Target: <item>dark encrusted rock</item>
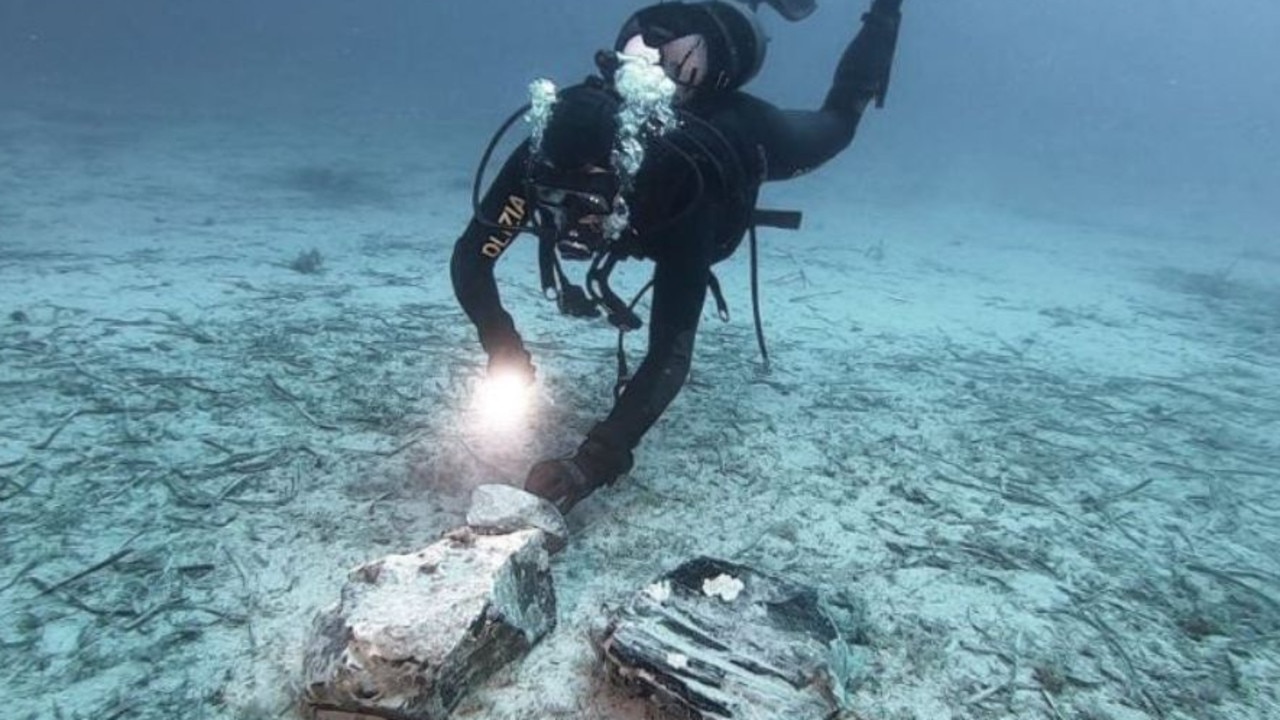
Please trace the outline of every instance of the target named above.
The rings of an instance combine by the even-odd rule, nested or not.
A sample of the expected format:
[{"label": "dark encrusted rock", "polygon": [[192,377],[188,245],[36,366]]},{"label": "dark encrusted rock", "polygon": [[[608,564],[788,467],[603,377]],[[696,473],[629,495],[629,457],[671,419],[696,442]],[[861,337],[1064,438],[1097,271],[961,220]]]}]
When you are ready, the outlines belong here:
[{"label": "dark encrusted rock", "polygon": [[613,677],[652,696],[662,705],[699,720],[821,720],[836,716],[843,678],[832,670],[832,663],[842,664],[848,648],[815,590],[732,563],[700,557],[682,565],[642,590],[614,615],[600,645]]},{"label": "dark encrusted rock", "polygon": [[518,658],[555,626],[555,600],[543,532],[533,528],[500,535],[480,535],[463,528],[417,553],[392,555],[352,570],[337,606],[318,614],[304,665],[305,700],[315,716],[349,714],[401,720],[439,720],[446,718],[462,697],[501,667]]}]

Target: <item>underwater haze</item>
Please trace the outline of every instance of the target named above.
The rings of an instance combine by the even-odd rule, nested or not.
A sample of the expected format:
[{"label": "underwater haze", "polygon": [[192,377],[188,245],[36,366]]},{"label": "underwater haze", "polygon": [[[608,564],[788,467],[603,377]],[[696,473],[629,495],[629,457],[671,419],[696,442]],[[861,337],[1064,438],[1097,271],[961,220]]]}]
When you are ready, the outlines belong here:
[{"label": "underwater haze", "polygon": [[[857,160],[879,188],[890,192],[909,177],[922,184],[915,192],[978,192],[981,198],[1052,211],[1069,201],[1072,214],[1139,219],[1167,230],[1224,228],[1240,237],[1275,238],[1265,228],[1277,226],[1272,196],[1280,178],[1280,77],[1275,72],[1280,9],[1264,0],[1239,0],[1226,9],[1188,0],[1127,2],[1033,3],[1005,0],[971,3],[923,1],[907,7],[909,25],[895,71],[893,116],[867,125],[880,141],[864,142]],[[608,0],[591,3],[430,3],[385,0],[372,7],[360,2],[132,2],[111,4],[9,0],[0,11],[0,87],[10,108],[36,108],[81,99],[117,116],[153,112],[229,118],[297,117],[366,123],[370,135],[409,125],[425,135],[435,125],[489,124],[522,101],[527,80],[545,75],[567,83],[591,72],[592,51],[612,45],[619,23],[637,4]],[[805,107],[818,103],[861,7],[855,2],[829,1],[799,26],[767,16],[773,40],[767,67],[751,89],[782,105]]]},{"label": "underwater haze", "polygon": [[[635,469],[570,514],[571,544],[553,559],[559,625],[549,637],[462,701],[456,719],[666,717],[602,673],[591,637],[635,591],[692,556],[720,556],[854,599],[865,623],[846,672],[842,719],[1266,719],[1280,717],[1280,184],[1280,5],[1271,0],[1078,2],[907,0],[886,107],[867,111],[851,148],[805,177],[764,186],[761,206],[804,211],[800,231],[762,230],[758,273],[772,362],[766,372],[756,349],[746,248],[716,269],[734,316],[723,324],[706,308],[688,384],[637,450]],[[522,422],[497,429],[472,406],[486,358],[450,284],[450,253],[472,215],[471,182],[487,142],[542,76],[567,86],[586,77],[639,1],[356,0],[0,0],[0,649],[0,695],[11,718],[306,718],[297,696],[313,616],[337,600],[350,567],[388,554],[415,552],[464,521],[471,490],[484,483],[522,484],[531,463],[569,451],[611,409],[616,335],[605,321],[563,317],[541,294],[534,240],[517,240],[498,268],[502,295],[538,365],[538,401]],[[771,42],[763,73],[744,89],[784,108],[817,108],[870,0],[818,0],[818,11],[796,24],[760,7]],[[619,289],[640,288],[652,267],[631,261],[619,273]],[[628,338],[633,362],[644,352],[641,332]]]}]

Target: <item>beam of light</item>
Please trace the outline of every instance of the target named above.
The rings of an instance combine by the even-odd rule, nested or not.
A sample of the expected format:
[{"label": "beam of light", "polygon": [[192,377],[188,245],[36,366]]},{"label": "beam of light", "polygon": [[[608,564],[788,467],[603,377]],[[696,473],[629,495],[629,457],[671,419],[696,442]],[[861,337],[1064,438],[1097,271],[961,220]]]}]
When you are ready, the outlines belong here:
[{"label": "beam of light", "polygon": [[473,397],[473,405],[480,421],[493,429],[512,429],[528,416],[534,395],[534,387],[518,373],[506,373],[500,372],[482,379],[476,388]]}]

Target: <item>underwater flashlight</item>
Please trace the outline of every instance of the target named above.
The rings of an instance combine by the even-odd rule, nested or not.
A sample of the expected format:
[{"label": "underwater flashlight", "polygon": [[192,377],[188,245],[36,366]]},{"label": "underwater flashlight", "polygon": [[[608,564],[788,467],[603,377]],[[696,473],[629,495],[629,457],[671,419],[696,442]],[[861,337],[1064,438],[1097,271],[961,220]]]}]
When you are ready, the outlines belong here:
[{"label": "underwater flashlight", "polygon": [[474,404],[483,422],[491,426],[502,428],[512,427],[527,414],[534,389],[525,377],[516,371],[504,372],[499,371],[482,379],[475,391]]}]

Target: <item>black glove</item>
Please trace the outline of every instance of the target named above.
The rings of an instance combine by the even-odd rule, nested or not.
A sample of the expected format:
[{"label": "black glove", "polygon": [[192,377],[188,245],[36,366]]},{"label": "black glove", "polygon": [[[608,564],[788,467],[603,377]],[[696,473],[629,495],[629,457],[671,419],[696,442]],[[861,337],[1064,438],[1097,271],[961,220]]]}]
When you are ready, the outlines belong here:
[{"label": "black glove", "polygon": [[532,384],[536,376],[536,370],[531,361],[531,355],[526,351],[520,338],[516,337],[500,342],[486,344],[485,348],[488,355],[487,373],[490,377],[498,373],[514,373],[528,384]]},{"label": "black glove", "polygon": [[880,15],[885,17],[898,18],[901,14],[901,10],[902,0],[874,0],[870,10],[870,14]]},{"label": "black glove", "polygon": [[557,506],[562,514],[566,514],[579,502],[604,485],[612,484],[620,476],[631,469],[634,455],[628,450],[615,448],[601,440],[589,436],[574,454],[566,457],[542,461],[532,466],[525,483],[525,489],[548,500]]},{"label": "black glove", "polygon": [[[862,16],[864,25],[863,32],[870,31],[866,48],[868,66],[866,72],[870,73],[875,87],[874,101],[877,108],[884,108],[891,77],[893,59],[895,54],[901,20],[901,10],[902,0],[873,0],[870,10]],[[863,38],[863,33],[859,33],[859,38]]]}]

